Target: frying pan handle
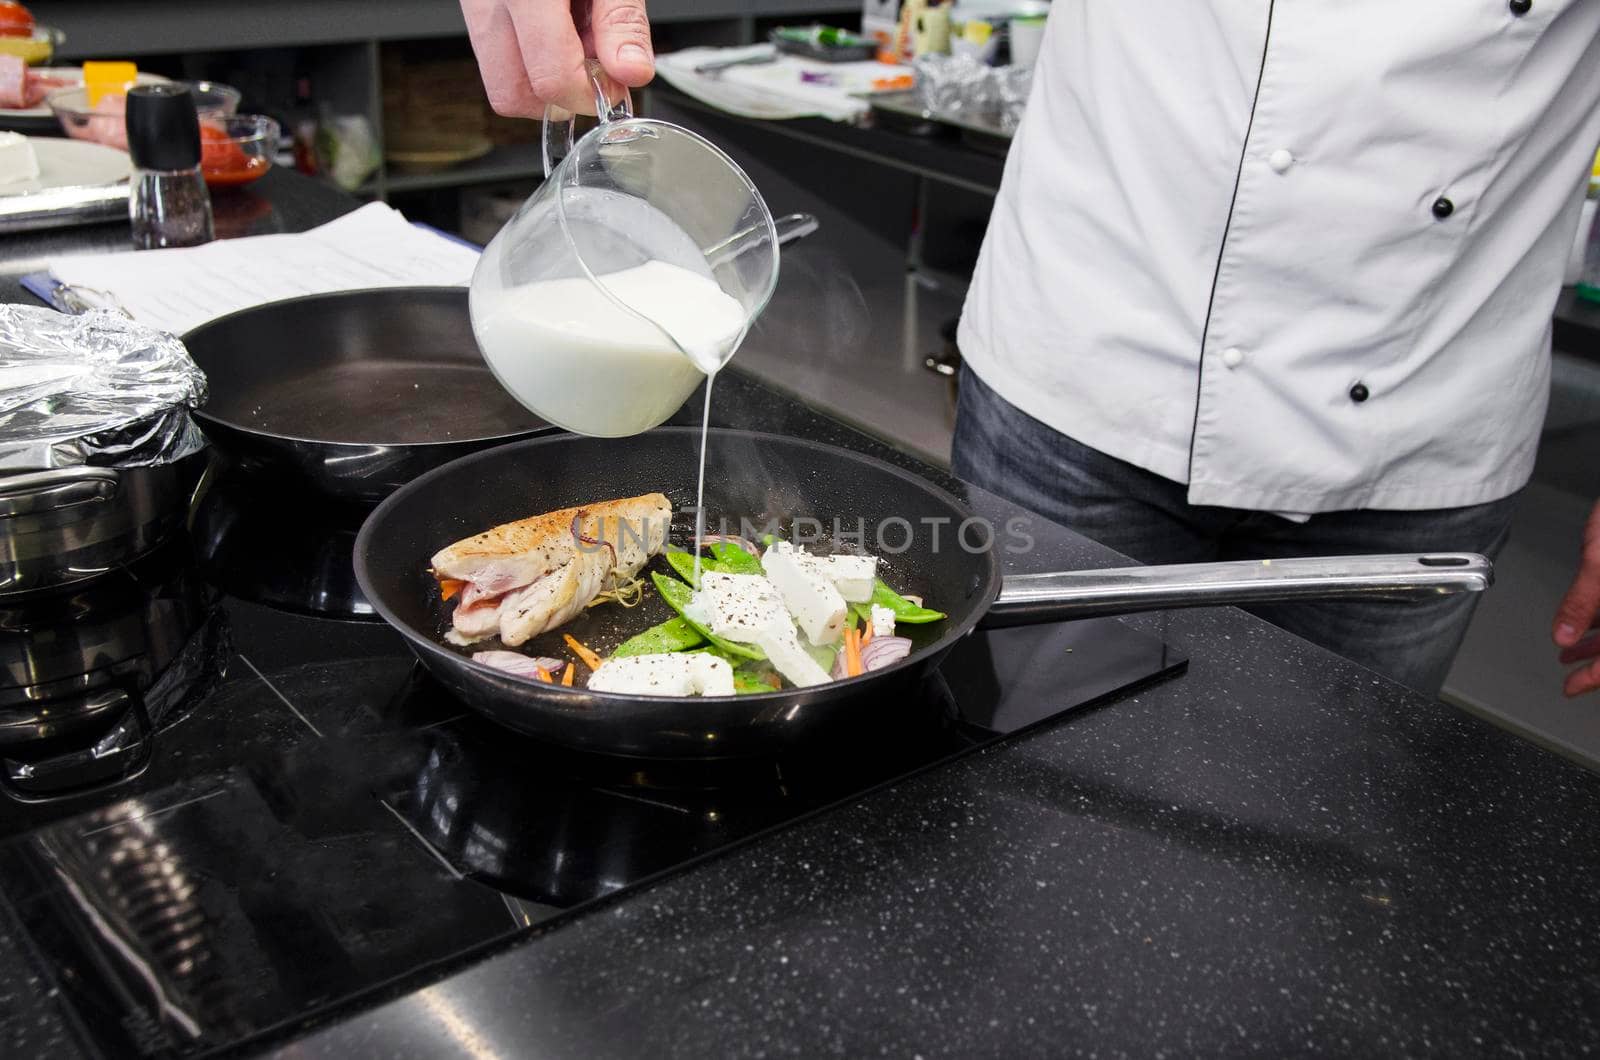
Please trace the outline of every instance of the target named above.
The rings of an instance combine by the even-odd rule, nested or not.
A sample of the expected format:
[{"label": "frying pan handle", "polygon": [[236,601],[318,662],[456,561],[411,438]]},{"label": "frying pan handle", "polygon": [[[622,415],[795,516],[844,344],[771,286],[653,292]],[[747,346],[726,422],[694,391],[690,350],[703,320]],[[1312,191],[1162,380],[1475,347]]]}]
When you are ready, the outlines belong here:
[{"label": "frying pan handle", "polygon": [[774,218],[774,226],[777,236],[777,243],[782,246],[798,240],[817,231],[819,227],[819,221],[815,215],[804,213],[793,213]]},{"label": "frying pan handle", "polygon": [[[764,233],[766,226],[762,223],[758,223],[740,230],[717,244],[702,249],[709,265],[713,269],[744,251],[748,242]],[[793,213],[775,218],[773,222],[777,246],[782,246],[796,241],[817,231],[821,223],[815,215],[804,213]]]},{"label": "frying pan handle", "polygon": [[1155,566],[1006,576],[1000,593],[980,624],[992,628],[1168,609],[1282,601],[1360,597],[1413,597],[1484,591],[1493,583],[1492,563],[1485,557],[1472,552],[1295,558]]}]

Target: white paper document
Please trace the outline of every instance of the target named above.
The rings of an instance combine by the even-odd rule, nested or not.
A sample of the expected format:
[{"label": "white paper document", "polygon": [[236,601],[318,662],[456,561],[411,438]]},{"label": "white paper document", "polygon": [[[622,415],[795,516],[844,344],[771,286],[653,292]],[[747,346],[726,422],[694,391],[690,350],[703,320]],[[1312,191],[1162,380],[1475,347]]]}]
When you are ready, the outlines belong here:
[{"label": "white paper document", "polygon": [[409,223],[396,209],[374,202],[308,232],[219,240],[200,247],[51,258],[47,268],[58,282],[107,294],[138,321],[179,335],[210,320],[244,308],[301,295],[382,287],[467,284],[480,254],[475,249]]}]

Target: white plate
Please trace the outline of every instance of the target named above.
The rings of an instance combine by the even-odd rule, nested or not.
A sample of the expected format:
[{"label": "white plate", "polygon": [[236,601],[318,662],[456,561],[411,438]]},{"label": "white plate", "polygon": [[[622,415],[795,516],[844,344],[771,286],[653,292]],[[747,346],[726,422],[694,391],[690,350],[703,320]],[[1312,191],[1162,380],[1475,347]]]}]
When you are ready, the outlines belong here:
[{"label": "white plate", "polygon": [[56,138],[28,137],[39,163],[40,175],[35,179],[0,185],[0,196],[22,195],[54,188],[103,186],[126,181],[132,172],[131,160],[126,152],[91,142]]},{"label": "white plate", "polygon": [[[18,109],[0,108],[0,121],[11,119],[43,119],[53,122],[54,118],[47,104],[42,100],[39,105],[31,108]],[[82,69],[79,65],[66,67],[39,67],[32,71],[45,76],[60,78],[67,82],[59,87],[76,87],[82,84]],[[156,74],[142,73],[137,74],[136,83],[142,84],[166,82],[168,78]]]}]

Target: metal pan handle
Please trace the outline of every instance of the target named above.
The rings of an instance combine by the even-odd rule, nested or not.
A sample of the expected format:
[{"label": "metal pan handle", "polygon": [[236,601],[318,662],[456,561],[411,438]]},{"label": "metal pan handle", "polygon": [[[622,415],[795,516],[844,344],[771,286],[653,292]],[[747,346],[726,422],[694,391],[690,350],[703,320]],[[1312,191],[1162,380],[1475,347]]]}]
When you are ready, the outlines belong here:
[{"label": "metal pan handle", "polygon": [[1492,563],[1485,557],[1471,552],[1298,558],[1155,566],[1006,576],[1000,593],[980,624],[992,628],[1168,609],[1298,600],[1362,597],[1413,597],[1484,591],[1493,583]]},{"label": "metal pan handle", "polygon": [[34,515],[61,510],[80,505],[109,502],[116,497],[120,480],[114,469],[75,467],[10,476],[0,478],[0,518]]}]

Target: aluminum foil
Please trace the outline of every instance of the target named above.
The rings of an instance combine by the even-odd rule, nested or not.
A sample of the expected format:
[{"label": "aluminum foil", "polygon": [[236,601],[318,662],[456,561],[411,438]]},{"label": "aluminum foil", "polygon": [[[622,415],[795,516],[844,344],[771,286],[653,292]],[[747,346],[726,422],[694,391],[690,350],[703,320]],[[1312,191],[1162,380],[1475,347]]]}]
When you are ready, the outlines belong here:
[{"label": "aluminum foil", "polygon": [[916,58],[913,65],[916,75],[916,91],[923,107],[928,113],[996,125],[1007,132],[1014,131],[1020,120],[1031,84],[1032,70],[1015,67],[992,67],[966,56],[933,54]]},{"label": "aluminum foil", "polygon": [[0,470],[36,470],[84,465],[126,467],[153,466],[175,462],[204,448],[207,441],[188,413],[205,402],[206,379],[177,338],[105,309],[74,316],[41,307],[0,304]]}]

